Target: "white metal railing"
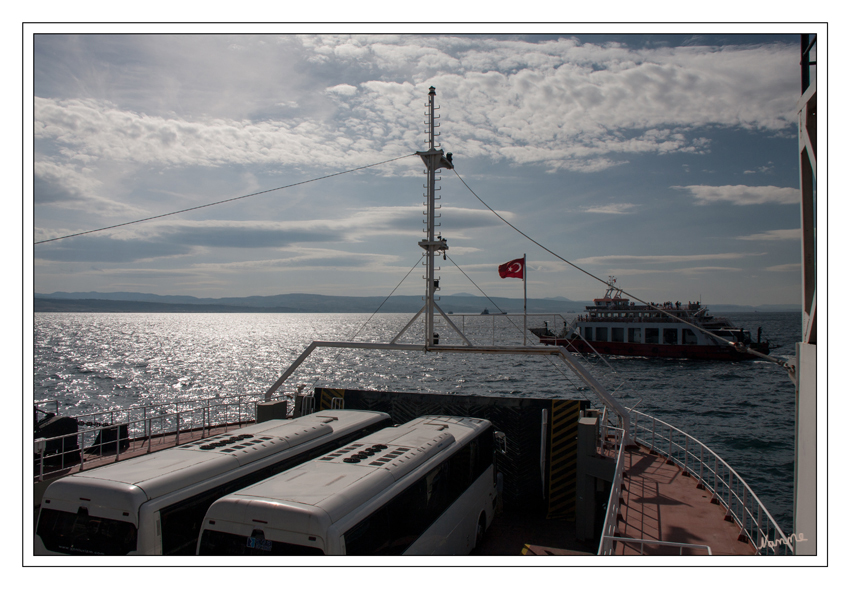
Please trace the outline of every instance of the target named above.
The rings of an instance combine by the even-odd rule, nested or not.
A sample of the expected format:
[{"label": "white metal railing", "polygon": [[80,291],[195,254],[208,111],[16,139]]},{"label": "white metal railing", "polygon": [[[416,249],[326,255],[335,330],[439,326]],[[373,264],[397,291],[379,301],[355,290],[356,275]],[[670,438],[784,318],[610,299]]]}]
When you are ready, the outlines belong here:
[{"label": "white metal railing", "polygon": [[255,420],[257,403],[262,402],[263,398],[233,396],[176,402],[91,413],[73,416],[79,426],[77,432],[55,437],[36,439],[34,443],[34,478],[36,482],[43,480],[45,473],[60,473],[78,465],[85,470],[86,462],[112,455],[117,462],[123,453],[136,451],[146,446],[148,452],[153,451],[156,445],[165,445],[167,436],[175,436],[175,443],[180,444],[180,436],[192,432],[203,437],[209,436],[212,428],[239,426]]},{"label": "white metal railing", "polygon": [[603,422],[602,448],[605,449],[606,439],[610,433],[614,432],[614,448],[617,453],[615,469],[605,517],[603,524],[602,535],[597,555],[613,555],[613,538],[617,528],[620,500],[622,493],[625,463],[625,450],[627,443],[622,429],[610,426]]},{"label": "white metal railing", "polygon": [[636,543],[640,545],[640,555],[644,555],[644,545],[649,544],[662,546],[679,547],[679,555],[682,555],[685,548],[697,550],[706,550],[708,556],[712,555],[711,548],[707,545],[694,544],[671,542],[648,539],[637,539],[619,536],[615,537],[611,536],[603,536],[603,541],[608,540],[611,542],[620,542],[626,544]]},{"label": "white metal railing", "polygon": [[[712,501],[726,508],[726,519],[735,522],[740,529],[739,540],[748,542],[756,548],[757,554],[767,555],[794,554],[793,537],[789,540],[753,491],[736,471],[702,442],[680,430],[651,416],[632,410],[630,414],[631,428],[635,441],[664,456],[683,470],[683,476],[693,477],[697,486],[713,493]],[[610,534],[606,528],[602,534]]]}]

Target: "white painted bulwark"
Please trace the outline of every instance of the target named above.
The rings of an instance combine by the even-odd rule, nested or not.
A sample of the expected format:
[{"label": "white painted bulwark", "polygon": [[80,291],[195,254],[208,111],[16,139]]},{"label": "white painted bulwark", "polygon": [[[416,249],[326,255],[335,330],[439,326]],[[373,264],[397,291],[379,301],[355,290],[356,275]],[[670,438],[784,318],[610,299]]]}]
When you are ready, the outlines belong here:
[{"label": "white painted bulwark", "polygon": [[795,466],[794,531],[798,536],[802,533],[807,541],[795,543],[795,555],[815,555],[817,551],[817,420],[816,378],[817,374],[816,352],[817,345],[797,343],[798,369],[797,408],[795,431]]}]

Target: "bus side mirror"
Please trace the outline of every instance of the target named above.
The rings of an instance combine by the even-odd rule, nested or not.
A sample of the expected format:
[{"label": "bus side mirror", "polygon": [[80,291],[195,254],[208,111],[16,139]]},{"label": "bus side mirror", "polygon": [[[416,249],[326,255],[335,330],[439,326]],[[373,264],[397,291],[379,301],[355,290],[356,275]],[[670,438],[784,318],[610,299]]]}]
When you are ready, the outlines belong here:
[{"label": "bus side mirror", "polygon": [[496,450],[503,455],[507,453],[507,444],[505,432],[497,431],[494,434],[494,439]]}]

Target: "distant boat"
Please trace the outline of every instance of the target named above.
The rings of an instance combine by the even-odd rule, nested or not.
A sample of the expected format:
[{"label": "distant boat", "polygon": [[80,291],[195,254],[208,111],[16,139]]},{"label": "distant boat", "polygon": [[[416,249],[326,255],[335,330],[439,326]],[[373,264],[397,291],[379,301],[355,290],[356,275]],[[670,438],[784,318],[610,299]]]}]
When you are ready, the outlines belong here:
[{"label": "distant boat", "polygon": [[490,314],[488,309],[486,308],[479,314],[484,315],[488,315]]}]

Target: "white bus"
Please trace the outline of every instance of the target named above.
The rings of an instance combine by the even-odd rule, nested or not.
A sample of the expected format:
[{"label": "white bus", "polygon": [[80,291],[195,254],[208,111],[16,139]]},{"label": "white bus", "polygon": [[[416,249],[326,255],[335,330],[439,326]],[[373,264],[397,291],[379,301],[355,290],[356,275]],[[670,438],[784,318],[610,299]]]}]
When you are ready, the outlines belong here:
[{"label": "white bus", "polygon": [[64,477],[49,485],[42,500],[35,536],[35,554],[112,555],[140,554],[163,555],[194,555],[202,519],[211,504],[219,498],[350,443],[355,440],[392,424],[388,414],[369,411],[329,410],[290,420],[271,420],[150,454]]},{"label": "white bus", "polygon": [[467,555],[481,540],[494,515],[497,497],[493,463],[494,431],[489,420],[440,416],[428,416],[377,432],[347,446],[216,501],[208,510],[198,542],[199,555],[379,555]]}]

